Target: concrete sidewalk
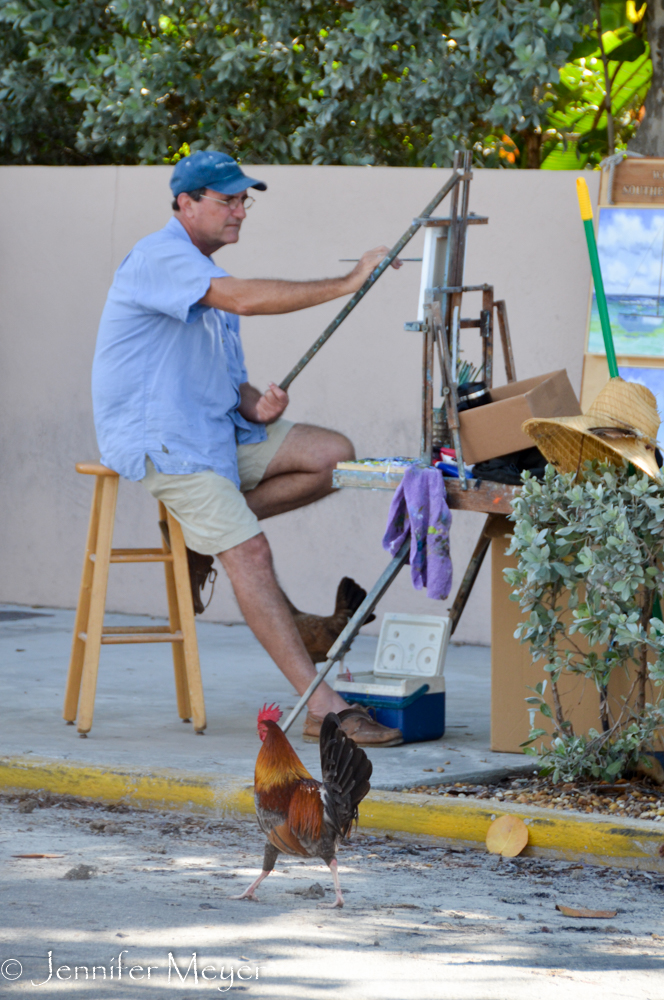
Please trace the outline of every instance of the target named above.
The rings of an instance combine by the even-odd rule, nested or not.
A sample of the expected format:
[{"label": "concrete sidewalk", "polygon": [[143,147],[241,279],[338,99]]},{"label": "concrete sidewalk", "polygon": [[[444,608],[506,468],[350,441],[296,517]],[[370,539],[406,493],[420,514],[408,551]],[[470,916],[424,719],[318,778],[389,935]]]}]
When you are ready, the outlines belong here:
[{"label": "concrete sidewalk", "polygon": [[[80,739],[74,727],[65,725],[61,714],[75,612],[4,604],[0,606],[0,694],[3,712],[0,733],[0,758],[36,758],[101,767],[134,768],[147,774],[164,769],[251,782],[259,745],[255,728],[256,714],[264,702],[277,702],[285,711],[294,704],[294,692],[246,626],[197,623],[208,727],[204,736],[197,735],[177,717],[170,645],[128,645],[103,647],[93,727],[88,739]],[[483,647],[450,645],[445,670],[447,693],[447,726],[445,736],[437,741],[372,751],[374,789],[394,790],[418,784],[490,779],[526,770],[529,762],[520,755],[491,753],[489,742],[490,649]],[[377,639],[360,635],[345,661],[351,670],[371,669]],[[301,740],[302,716],[288,734],[298,754],[314,775],[319,774],[318,747]],[[155,620],[139,616],[107,615],[107,625],[147,625]]]}]

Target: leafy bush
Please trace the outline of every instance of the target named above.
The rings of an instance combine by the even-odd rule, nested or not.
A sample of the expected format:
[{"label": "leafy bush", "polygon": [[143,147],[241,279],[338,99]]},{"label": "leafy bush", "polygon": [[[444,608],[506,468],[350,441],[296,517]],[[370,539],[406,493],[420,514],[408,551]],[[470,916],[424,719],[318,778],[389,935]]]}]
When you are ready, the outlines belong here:
[{"label": "leafy bush", "polygon": [[161,163],[183,147],[223,149],[246,161],[449,166],[455,146],[475,147],[479,161],[494,165],[515,162],[506,132],[537,151],[552,99],[545,96],[592,16],[592,3],[533,0],[277,0],[0,0],[0,163]]},{"label": "leafy bush", "polygon": [[[581,480],[574,474],[560,474],[548,465],[543,482],[524,475],[523,489],[513,502],[514,535],[508,552],[518,557],[518,568],[505,571],[506,578],[527,617],[519,626],[514,636],[530,644],[533,661],[542,661],[547,680],[537,685],[527,702],[553,721],[554,732],[550,748],[542,747],[543,766],[556,780],[588,775],[610,780],[637,763],[644,751],[651,750],[654,731],[664,723],[664,700],[655,705],[646,702],[648,679],[658,688],[664,680],[664,621],[652,615],[654,607],[661,617],[658,597],[664,583],[664,488],[646,476],[623,468],[587,463]],[[595,685],[600,695],[601,733],[575,734],[571,722],[565,717],[557,684],[564,671],[584,677]],[[608,682],[613,670],[633,670],[633,683],[618,712],[612,712],[608,696]],[[543,729],[532,730],[525,751],[535,752],[530,745],[547,733]],[[587,652],[575,642],[576,634],[583,635],[591,651]],[[550,687],[553,709],[545,699],[547,683]]]}]

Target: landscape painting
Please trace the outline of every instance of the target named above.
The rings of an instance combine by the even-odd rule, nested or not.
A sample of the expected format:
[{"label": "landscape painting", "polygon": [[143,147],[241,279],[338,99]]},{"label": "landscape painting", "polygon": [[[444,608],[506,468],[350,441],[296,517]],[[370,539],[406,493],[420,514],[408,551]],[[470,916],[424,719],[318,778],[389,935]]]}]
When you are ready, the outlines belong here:
[{"label": "landscape painting", "polygon": [[[664,208],[616,208],[602,207],[599,214],[598,247],[608,308],[616,354],[659,358],[664,357]],[[598,354],[605,353],[595,295],[593,291],[588,340],[588,352]]]}]

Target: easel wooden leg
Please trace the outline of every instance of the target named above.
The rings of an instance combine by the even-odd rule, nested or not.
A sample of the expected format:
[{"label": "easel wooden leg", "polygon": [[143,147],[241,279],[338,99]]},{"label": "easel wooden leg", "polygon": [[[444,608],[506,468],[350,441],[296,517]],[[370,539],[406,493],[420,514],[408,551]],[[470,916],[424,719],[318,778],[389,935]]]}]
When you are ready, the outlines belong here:
[{"label": "easel wooden leg", "polygon": [[487,551],[491,542],[491,529],[495,521],[500,515],[489,514],[486,520],[457,593],[449,614],[451,625],[451,633],[453,635],[471,592]]},{"label": "easel wooden leg", "polygon": [[408,557],[410,550],[410,538],[408,538],[366,597],[328,652],[328,659],[322,666],[316,676],[291,712],[282,727],[283,732],[287,732],[314,692],[327,675],[333,665],[345,656],[360,629],[379,601],[392,584]]},{"label": "easel wooden leg", "polygon": [[492,286],[488,286],[482,293],[481,327],[484,379],[488,388],[492,387],[493,383],[493,313],[494,303]]},{"label": "easel wooden leg", "polygon": [[[172,647],[176,693],[178,712],[181,719],[186,722],[191,721],[191,708],[189,696],[186,671],[184,643],[173,642]],[[169,613],[169,621],[171,632],[181,631],[181,622],[178,605],[174,571],[172,562],[165,562],[164,567]],[[164,505],[160,500],[159,505],[159,519],[167,524],[167,512]],[[170,550],[164,537],[162,544],[163,552],[169,552]]]},{"label": "easel wooden leg", "polygon": [[456,382],[452,369],[449,347],[442,321],[441,305],[438,300],[425,304],[425,316],[427,323],[432,329],[440,350],[442,362],[441,371],[447,425],[452,435],[452,439],[455,450],[461,488],[466,491],[468,486],[463,458],[459,427],[458,404],[456,392]]},{"label": "easel wooden leg", "polygon": [[431,321],[426,321],[423,336],[423,362],[422,385],[422,425],[420,459],[427,465],[431,465],[433,446],[433,384],[434,362],[434,333]]},{"label": "easel wooden leg", "polygon": [[185,543],[180,524],[167,509],[167,519],[173,562],[174,583],[181,629],[184,637],[183,650],[188,694],[194,726],[197,733],[203,733],[206,727],[206,718],[192,597]]},{"label": "easel wooden leg", "polygon": [[107,587],[115,512],[119,481],[117,477],[105,476],[97,478],[102,480],[98,530],[94,558],[89,610],[85,631],[85,651],[83,664],[78,725],[78,733],[85,735],[90,731],[92,725]]},{"label": "easel wooden leg", "polygon": [[75,722],[78,706],[86,644],[78,635],[87,631],[94,566],[94,562],[90,559],[90,555],[96,553],[102,490],[102,477],[96,476],[95,481],[79,595],[73,635],[72,648],[63,709],[63,717],[69,725]]},{"label": "easel wooden leg", "polygon": [[494,303],[497,312],[499,329],[505,366],[507,381],[512,382],[516,381],[516,375],[507,312],[505,300],[499,300]]}]

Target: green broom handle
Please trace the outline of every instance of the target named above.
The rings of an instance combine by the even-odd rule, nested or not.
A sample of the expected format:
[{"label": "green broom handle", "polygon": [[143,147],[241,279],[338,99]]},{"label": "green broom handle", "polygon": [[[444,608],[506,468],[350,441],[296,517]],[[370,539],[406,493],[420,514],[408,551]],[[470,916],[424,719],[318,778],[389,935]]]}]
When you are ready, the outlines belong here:
[{"label": "green broom handle", "polygon": [[577,178],[577,192],[581,216],[585,231],[598,309],[604,342],[610,377],[618,377],[619,374],[614,347],[610,321],[602,277],[593,223],[593,213],[591,201],[587,184],[585,178]]}]

